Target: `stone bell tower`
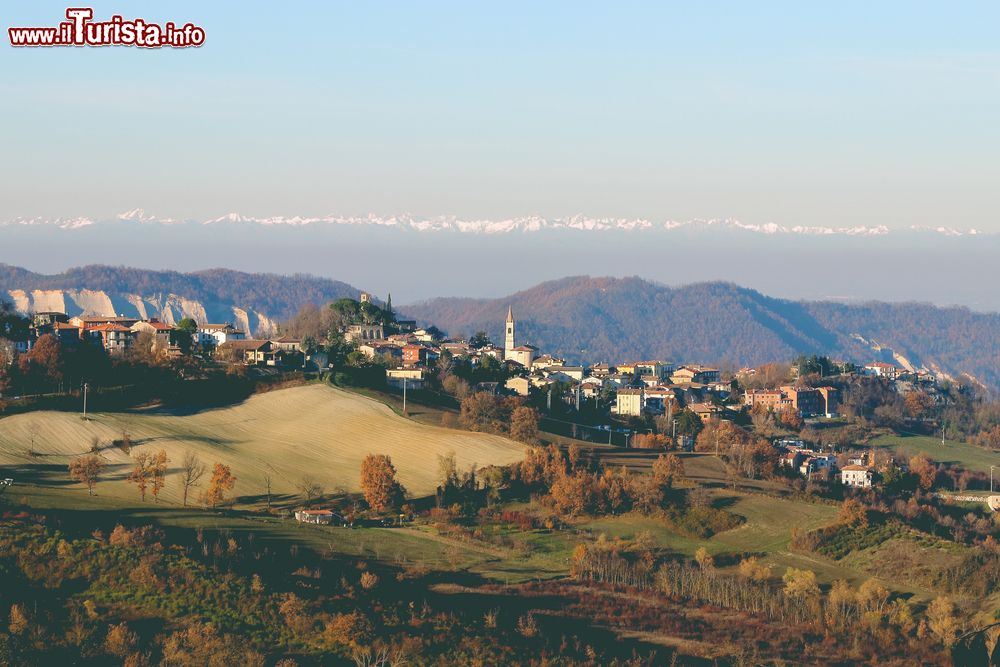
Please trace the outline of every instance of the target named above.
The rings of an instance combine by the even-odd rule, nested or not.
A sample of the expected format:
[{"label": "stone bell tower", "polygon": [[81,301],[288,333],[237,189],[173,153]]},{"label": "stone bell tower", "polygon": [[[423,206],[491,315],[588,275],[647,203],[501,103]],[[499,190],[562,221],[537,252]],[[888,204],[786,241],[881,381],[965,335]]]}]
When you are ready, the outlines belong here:
[{"label": "stone bell tower", "polygon": [[513,316],[511,307],[509,305],[505,326],[505,332],[504,355],[505,359],[509,359],[513,358],[513,350],[516,346],[515,339],[515,321]]}]

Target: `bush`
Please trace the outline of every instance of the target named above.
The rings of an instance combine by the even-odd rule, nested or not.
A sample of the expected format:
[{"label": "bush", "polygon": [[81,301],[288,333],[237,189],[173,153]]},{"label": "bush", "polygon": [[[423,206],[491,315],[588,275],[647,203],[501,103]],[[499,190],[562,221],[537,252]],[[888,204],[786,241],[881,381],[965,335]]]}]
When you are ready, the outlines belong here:
[{"label": "bush", "polygon": [[695,538],[708,538],[717,533],[735,528],[746,522],[744,518],[726,511],[708,506],[697,506],[682,510],[670,510],[664,513],[665,522],[671,530],[685,536]]}]

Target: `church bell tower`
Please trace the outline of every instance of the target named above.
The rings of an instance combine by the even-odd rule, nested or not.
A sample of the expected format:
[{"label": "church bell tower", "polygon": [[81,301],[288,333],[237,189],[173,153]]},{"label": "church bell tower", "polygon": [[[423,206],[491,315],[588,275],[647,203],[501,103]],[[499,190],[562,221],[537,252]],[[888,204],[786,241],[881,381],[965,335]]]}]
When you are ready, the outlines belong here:
[{"label": "church bell tower", "polygon": [[509,305],[505,326],[505,334],[504,353],[505,359],[511,359],[513,356],[513,350],[516,346],[515,339],[515,321],[513,316],[511,307]]}]

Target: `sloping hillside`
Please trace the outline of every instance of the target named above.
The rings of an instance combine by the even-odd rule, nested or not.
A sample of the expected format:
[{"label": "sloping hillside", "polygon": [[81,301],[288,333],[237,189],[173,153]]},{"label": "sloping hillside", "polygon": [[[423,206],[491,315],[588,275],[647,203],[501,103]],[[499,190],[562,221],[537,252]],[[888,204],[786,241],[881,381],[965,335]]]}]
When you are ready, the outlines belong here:
[{"label": "sloping hillside", "polygon": [[[88,421],[82,421],[79,414],[51,412],[31,413],[0,419],[0,466],[39,466],[63,471],[73,457],[87,452],[94,437],[102,443],[102,457],[108,465],[108,479],[97,488],[99,494],[136,499],[136,489],[123,481],[130,469],[130,457],[110,444],[127,427],[135,444],[132,450],[167,451],[171,469],[161,498],[169,502],[181,501],[180,466],[185,453],[192,450],[209,466],[219,461],[230,466],[238,480],[234,495],[258,495],[264,492],[263,475],[272,474],[274,494],[297,494],[301,480],[309,475],[330,494],[338,490],[359,491],[360,463],[368,453],[390,454],[402,483],[413,495],[433,494],[437,481],[437,455],[454,451],[459,467],[509,464],[523,457],[523,445],[502,437],[427,426],[399,417],[381,403],[328,386],[313,385],[260,394],[237,406],[190,415],[97,413]],[[34,441],[35,456],[27,454]],[[206,477],[196,492],[203,492]]]},{"label": "sloping hillside", "polygon": [[90,266],[71,269],[58,275],[41,275],[16,267],[0,264],[0,299],[10,299],[21,312],[60,311],[70,314],[122,315],[145,318],[156,317],[171,324],[184,317],[191,317],[200,322],[232,322],[250,333],[259,332],[268,335],[306,303],[326,303],[342,297],[358,297],[359,291],[346,283],[309,276],[280,276],[269,274],[252,274],[220,269],[188,273],[153,271],[122,267]]},{"label": "sloping hillside", "polygon": [[572,359],[620,361],[627,358],[650,357],[697,362],[730,362],[741,365],[793,358],[800,353],[820,353],[861,362],[900,355],[913,364],[957,376],[967,373],[990,387],[1000,387],[1000,315],[976,313],[964,308],[941,308],[925,304],[800,302],[777,299],[727,283],[702,283],[673,289],[640,279],[573,277],[549,282],[501,299],[436,299],[403,309],[407,315],[438,326],[454,334],[465,334],[482,329],[498,340],[508,303],[512,305],[519,325],[519,340]]}]

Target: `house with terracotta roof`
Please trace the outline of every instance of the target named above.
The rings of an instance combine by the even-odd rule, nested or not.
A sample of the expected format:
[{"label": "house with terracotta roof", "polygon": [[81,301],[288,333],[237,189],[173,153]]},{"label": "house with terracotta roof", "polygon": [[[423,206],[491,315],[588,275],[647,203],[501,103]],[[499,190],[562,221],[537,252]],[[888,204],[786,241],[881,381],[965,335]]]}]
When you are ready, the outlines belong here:
[{"label": "house with terracotta roof", "polygon": [[224,356],[231,354],[233,361],[240,361],[246,365],[253,366],[261,365],[276,366],[282,363],[285,355],[284,351],[276,347],[268,340],[245,340],[230,340],[223,343],[216,348],[216,354]]},{"label": "house with terracotta roof", "polygon": [[693,403],[688,405],[688,409],[698,416],[705,423],[718,421],[724,411],[723,408],[712,403],[703,402],[701,403]]},{"label": "house with terracotta roof", "polygon": [[154,346],[164,350],[172,343],[171,338],[174,331],[174,327],[156,319],[138,321],[129,328],[137,335],[144,332],[153,336],[154,340]]},{"label": "house with terracotta roof", "polygon": [[85,328],[105,324],[116,324],[128,328],[138,322],[140,318],[135,318],[122,316],[84,315],[69,318],[69,323],[80,328]]},{"label": "house with terracotta roof", "polygon": [[677,384],[694,383],[705,384],[719,382],[721,375],[719,369],[701,366],[681,366],[670,375],[670,383]]},{"label": "house with terracotta roof", "polygon": [[50,324],[38,328],[36,332],[38,335],[50,334],[54,335],[62,344],[72,345],[80,342],[82,336],[80,327],[76,325],[56,321]]},{"label": "house with terracotta roof", "polygon": [[272,344],[277,348],[287,353],[298,353],[300,350],[301,339],[296,337],[287,336],[283,336],[276,339],[271,339]]},{"label": "house with terracotta roof", "polygon": [[401,359],[403,354],[402,348],[384,341],[369,341],[358,346],[357,350],[372,360],[383,356],[395,359]]},{"label": "house with terracotta roof", "polygon": [[115,323],[105,323],[84,327],[82,331],[82,339],[99,345],[110,354],[121,354],[130,347],[135,339],[136,334],[131,328]]},{"label": "house with terracotta roof", "polygon": [[532,370],[539,369],[544,369],[553,366],[558,366],[565,365],[566,361],[565,359],[557,358],[549,354],[544,354],[533,359],[531,368]]},{"label": "house with terracotta roof", "polygon": [[236,328],[230,323],[224,323],[222,324],[206,324],[200,325],[194,338],[199,345],[203,347],[216,347],[230,341],[237,341],[246,340],[246,333]]},{"label": "house with terracotta roof", "polygon": [[516,376],[506,380],[505,387],[507,390],[521,396],[528,396],[530,392],[531,383],[529,379],[525,377]]},{"label": "house with terracotta roof", "polygon": [[402,359],[404,366],[417,366],[427,362],[429,348],[423,345],[413,344],[408,344],[402,347]]},{"label": "house with terracotta roof", "polygon": [[639,376],[650,376],[662,380],[668,378],[673,371],[673,364],[658,360],[649,360],[645,361],[636,361],[630,365],[634,368],[633,373]]}]

